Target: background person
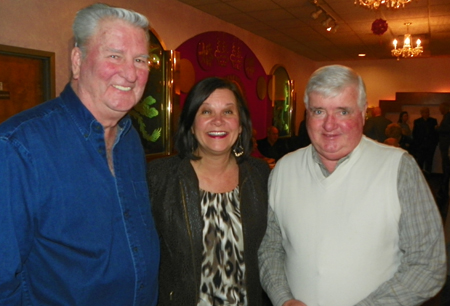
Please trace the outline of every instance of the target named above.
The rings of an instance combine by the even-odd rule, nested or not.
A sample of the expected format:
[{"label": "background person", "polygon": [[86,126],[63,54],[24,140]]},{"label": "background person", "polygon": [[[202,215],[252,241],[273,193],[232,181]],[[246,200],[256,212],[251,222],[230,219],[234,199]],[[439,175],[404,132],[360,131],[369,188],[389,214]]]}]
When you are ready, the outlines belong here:
[{"label": "background person", "polygon": [[409,116],[408,112],[404,111],[403,111],[399,114],[399,118],[397,124],[401,127],[402,131],[402,135],[400,140],[399,142],[401,147],[406,150],[408,151],[408,153],[412,154],[412,145],[413,141],[412,136],[412,131],[409,125]]},{"label": "background person", "polygon": [[438,143],[438,134],[436,128],[438,124],[436,119],[430,116],[430,111],[428,107],[423,107],[420,109],[421,117],[415,120],[414,121],[412,134],[413,136],[413,153],[416,160],[419,166],[419,168],[423,170],[426,175],[432,172],[432,166],[436,147]]},{"label": "background person", "polygon": [[152,161],[148,166],[148,179],[155,218],[161,241],[161,256],[159,305],[264,305],[263,292],[260,284],[257,260],[257,251],[265,231],[267,222],[267,182],[270,170],[266,162],[249,156],[252,151],[252,128],[248,109],[238,88],[231,82],[218,78],[207,78],[195,85],[187,96],[181,115],[175,145],[179,155]]},{"label": "background person", "polygon": [[279,139],[279,133],[278,129],[274,126],[270,126],[267,130],[267,137],[263,139],[257,141],[259,151],[266,157],[275,159],[277,161],[288,152],[287,143],[283,140]]},{"label": "background person", "polygon": [[436,127],[439,137],[439,148],[441,156],[443,177],[442,185],[440,189],[442,194],[448,196],[450,175],[450,159],[449,155],[450,139],[450,103],[444,102],[440,104],[439,109],[443,117],[440,124]]},{"label": "background person", "polygon": [[403,130],[400,125],[401,124],[396,123],[392,123],[387,126],[387,127],[385,132],[387,137],[383,143],[399,147],[409,152],[410,147],[411,143],[408,137],[404,135]]},{"label": "background person", "polygon": [[439,209],[443,218],[445,219],[447,215],[449,194],[450,170],[450,159],[449,155],[450,139],[450,103],[444,102],[440,104],[439,109],[443,117],[440,124],[436,127],[439,137],[439,141],[438,145],[440,153],[442,166],[442,178],[441,185],[438,190],[437,197]]},{"label": "background person", "polygon": [[76,45],[71,52],[72,79],[59,97],[15,116],[0,125],[0,242],[2,246],[0,266],[0,305],[156,305],[157,293],[157,273],[159,261],[159,244],[151,213],[145,173],[145,158],[139,137],[126,114],[141,98],[148,76],[148,21],[144,16],[128,10],[96,4],[77,12],[73,27]]},{"label": "background person", "polygon": [[256,140],[257,131],[258,130],[254,129],[252,131],[252,146],[253,144],[251,155],[253,157],[262,159],[268,163],[270,167],[273,167],[275,163],[275,159],[266,157],[259,151],[258,147],[257,138]]},{"label": "background person", "polygon": [[401,147],[400,143],[402,138],[402,129],[398,123],[390,123],[386,129],[386,135],[387,137],[384,143],[393,146],[397,147]]},{"label": "background person", "polygon": [[299,126],[298,135],[299,143],[299,147],[297,148],[302,148],[307,146],[311,144],[311,142],[307,131],[306,122],[306,109],[305,111],[304,118],[301,122]]},{"label": "background person", "polygon": [[405,151],[373,141],[362,134],[367,104],[364,84],[360,76],[349,68],[337,65],[323,67],[314,72],[307,85],[304,97],[307,113],[307,125],[312,145],[289,154],[282,158],[272,171],[269,186],[269,205],[267,230],[259,251],[259,262],[262,285],[275,305],[341,306],[356,305],[418,305],[434,295],[441,289],[446,277],[446,258],[442,222],[432,195],[424,178],[414,159]]},{"label": "background person", "polygon": [[403,111],[399,114],[399,118],[397,122],[400,126],[402,129],[402,134],[407,137],[411,137],[412,133],[408,122],[409,120],[409,116],[408,112],[404,111]]},{"label": "background person", "polygon": [[370,138],[375,140],[381,143],[383,143],[386,138],[385,131],[387,127],[392,121],[386,118],[382,115],[382,111],[380,107],[374,107],[372,110],[372,116],[365,122],[363,130],[363,134]]}]

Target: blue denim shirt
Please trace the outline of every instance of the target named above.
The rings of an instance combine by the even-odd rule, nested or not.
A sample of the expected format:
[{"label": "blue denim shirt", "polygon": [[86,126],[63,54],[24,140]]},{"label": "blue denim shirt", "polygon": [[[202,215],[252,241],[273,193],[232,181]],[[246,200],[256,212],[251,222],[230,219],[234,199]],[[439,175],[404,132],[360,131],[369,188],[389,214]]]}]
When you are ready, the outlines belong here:
[{"label": "blue denim shirt", "polygon": [[103,127],[83,105],[68,84],[59,97],[13,117],[0,125],[0,305],[121,305],[155,305],[157,300],[157,280],[159,261],[159,243],[151,211],[145,173],[145,157],[139,138],[128,117],[121,119],[119,131],[113,150],[115,177],[111,174],[107,163]]}]

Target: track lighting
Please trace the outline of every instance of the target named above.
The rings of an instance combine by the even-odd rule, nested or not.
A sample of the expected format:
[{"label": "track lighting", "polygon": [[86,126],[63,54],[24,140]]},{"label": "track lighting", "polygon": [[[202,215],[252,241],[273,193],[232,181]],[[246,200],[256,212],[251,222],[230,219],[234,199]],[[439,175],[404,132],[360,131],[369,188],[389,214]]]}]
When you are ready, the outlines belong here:
[{"label": "track lighting", "polygon": [[329,31],[329,32],[334,34],[335,32],[336,34],[338,27],[339,29],[339,25],[335,24],[337,25],[332,26]]},{"label": "track lighting", "polygon": [[327,28],[331,27],[333,19],[330,17],[329,17],[324,21],[323,20],[322,25]]},{"label": "track lighting", "polygon": [[331,16],[319,3],[319,0],[313,0],[313,3],[316,7],[316,12],[315,10],[312,14],[311,12],[311,18],[316,20],[317,19],[318,19],[320,15],[324,14],[326,19],[322,22],[322,24],[326,29],[329,32],[334,33],[336,32],[338,27],[337,24],[336,19]]},{"label": "track lighting", "polygon": [[311,18],[313,19],[317,19],[323,12],[323,10],[319,8],[319,9],[311,14]]},{"label": "track lighting", "polygon": [[326,30],[331,33],[333,33],[333,34],[337,32],[337,30],[339,27],[339,25],[335,25],[337,24],[333,25],[332,25],[328,27],[327,28]]}]

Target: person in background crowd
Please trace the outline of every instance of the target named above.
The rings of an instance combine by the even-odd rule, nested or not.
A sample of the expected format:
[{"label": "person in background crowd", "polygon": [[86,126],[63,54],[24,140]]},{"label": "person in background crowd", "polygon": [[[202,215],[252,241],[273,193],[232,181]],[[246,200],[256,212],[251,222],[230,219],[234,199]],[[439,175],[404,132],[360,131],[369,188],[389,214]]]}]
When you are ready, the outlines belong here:
[{"label": "person in background crowd", "polygon": [[259,158],[265,160],[270,166],[274,165],[275,161],[276,160],[272,158],[268,158],[263,155],[262,154],[259,150],[256,136],[257,136],[257,130],[255,129],[253,129],[252,134],[252,144],[253,144],[251,156],[257,158]]},{"label": "person in background crowd", "polygon": [[409,120],[409,116],[408,112],[404,111],[403,111],[399,114],[398,125],[401,127],[402,131],[402,136],[400,140],[401,147],[406,150],[411,154],[412,152],[412,130],[411,130],[408,122]]},{"label": "person in background crowd", "polygon": [[402,111],[399,115],[398,123],[402,129],[402,133],[404,136],[411,137],[412,133],[412,132],[408,123],[409,117],[409,116],[408,112],[404,111]]},{"label": "person in background crowd", "polygon": [[403,134],[403,130],[399,124],[397,123],[392,123],[387,126],[387,127],[385,132],[387,137],[383,143],[387,144],[400,147],[405,150],[409,152],[411,145],[410,138],[409,138]]},{"label": "person in background crowd", "polygon": [[272,171],[269,186],[268,226],[259,250],[260,277],[264,288],[275,306],[314,306],[419,305],[437,293],[444,284],[446,276],[446,259],[443,229],[441,219],[432,195],[425,179],[412,156],[403,150],[381,144],[362,135],[367,104],[365,87],[361,77],[349,68],[337,65],[323,67],[314,72],[307,85],[304,97],[307,113],[307,125],[312,145],[289,154],[282,158]]},{"label": "person in background crowd", "polygon": [[365,123],[363,130],[363,134],[370,138],[375,140],[381,143],[383,143],[387,137],[386,136],[385,131],[387,127],[392,121],[386,118],[382,115],[382,111],[380,107],[374,107],[372,110],[372,115]]},{"label": "person in background crowd", "polygon": [[0,125],[0,242],[2,246],[0,266],[0,305],[13,305],[156,305],[159,258],[159,242],[151,212],[145,172],[145,156],[139,137],[126,113],[141,99],[148,75],[148,21],[144,16],[132,11],[100,4],[95,4],[79,11],[73,24],[75,46],[71,51],[72,78],[59,97],[16,115]]},{"label": "person in background crowd", "polygon": [[387,126],[386,131],[386,135],[387,137],[384,143],[393,146],[397,147],[401,147],[400,143],[403,135],[402,134],[402,129],[398,123],[392,123]]},{"label": "person in background crowd", "polygon": [[311,142],[308,133],[306,123],[306,109],[304,113],[304,118],[301,122],[299,126],[298,135],[299,148],[302,148],[307,146],[312,143]]},{"label": "person in background crowd", "polygon": [[414,121],[412,134],[413,136],[412,152],[419,166],[419,168],[423,170],[426,175],[432,173],[432,166],[436,147],[438,143],[438,134],[436,130],[437,124],[438,124],[436,119],[430,116],[430,111],[428,107],[423,107],[420,109],[421,117],[415,120]]},{"label": "person in background crowd", "polygon": [[279,135],[278,130],[275,126],[270,126],[267,130],[267,137],[263,139],[257,141],[259,151],[266,157],[275,159],[277,161],[289,151],[286,144],[284,140],[279,139]]},{"label": "person in background crowd", "polygon": [[250,157],[252,150],[252,129],[249,112],[240,91],[234,83],[220,78],[206,78],[195,85],[188,94],[180,116],[179,129],[174,140],[178,155],[153,161],[148,164],[148,181],[156,224],[161,239],[161,256],[159,305],[205,306],[210,305],[265,305],[266,301],[260,284],[257,257],[257,251],[265,232],[267,221],[267,183],[270,170],[265,161]]},{"label": "person in background crowd", "polygon": [[439,208],[442,216],[445,218],[447,214],[449,193],[450,171],[450,159],[449,155],[450,139],[450,103],[444,102],[440,104],[439,109],[443,117],[440,124],[436,127],[439,137],[439,141],[438,145],[440,151],[443,175],[441,185],[438,192],[438,198]]},{"label": "person in background crowd", "polygon": [[443,117],[441,123],[436,127],[439,137],[439,148],[441,155],[442,164],[443,180],[442,188],[448,195],[448,187],[450,176],[450,160],[449,156],[450,138],[450,113],[449,111],[450,107],[450,103],[444,102],[440,104],[439,109]]}]

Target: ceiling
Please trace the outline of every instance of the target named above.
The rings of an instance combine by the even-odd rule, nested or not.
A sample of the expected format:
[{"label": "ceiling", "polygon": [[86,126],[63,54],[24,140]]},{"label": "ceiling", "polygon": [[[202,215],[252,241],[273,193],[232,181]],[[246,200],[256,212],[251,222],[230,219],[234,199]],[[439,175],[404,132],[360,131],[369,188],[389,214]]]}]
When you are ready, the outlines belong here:
[{"label": "ceiling", "polygon": [[[339,26],[335,33],[327,32],[322,24],[325,19],[325,13],[320,14],[319,18],[313,19],[310,15],[318,9],[312,0],[177,0],[182,2],[280,45],[314,61],[333,61],[354,60],[358,58],[358,54],[364,53],[367,59],[381,59],[392,58],[391,53],[393,39],[397,38],[399,45],[403,46],[403,36],[407,30],[405,23],[411,23],[409,30],[415,43],[417,37],[421,39],[424,50],[422,57],[450,57],[450,0],[413,0],[402,8],[394,9],[383,6],[376,10],[371,10],[354,4],[354,0],[316,0],[328,15],[335,19]],[[371,29],[373,22],[380,17],[388,22],[388,29],[383,35],[375,35]]]}]

